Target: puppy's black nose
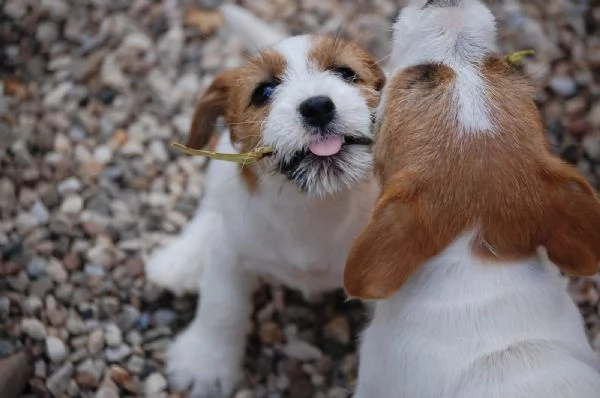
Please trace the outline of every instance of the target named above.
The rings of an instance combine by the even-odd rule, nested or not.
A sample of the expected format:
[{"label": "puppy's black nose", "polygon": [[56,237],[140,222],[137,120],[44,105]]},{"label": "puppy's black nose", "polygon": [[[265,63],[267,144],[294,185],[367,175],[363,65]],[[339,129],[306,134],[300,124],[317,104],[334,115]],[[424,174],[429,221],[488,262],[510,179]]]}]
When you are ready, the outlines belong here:
[{"label": "puppy's black nose", "polygon": [[335,105],[329,96],[316,96],[307,99],[300,104],[299,109],[300,114],[302,115],[306,123],[312,126],[322,128],[331,122],[335,114]]}]

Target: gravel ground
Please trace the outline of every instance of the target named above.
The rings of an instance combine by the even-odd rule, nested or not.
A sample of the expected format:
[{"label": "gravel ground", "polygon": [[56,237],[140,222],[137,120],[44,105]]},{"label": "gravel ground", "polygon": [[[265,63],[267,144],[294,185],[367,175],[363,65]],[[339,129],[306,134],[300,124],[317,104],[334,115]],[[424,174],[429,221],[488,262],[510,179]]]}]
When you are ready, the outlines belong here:
[{"label": "gravel ground", "polygon": [[[169,140],[182,140],[189,125],[195,98],[218,71],[243,61],[240,41],[223,33],[209,35],[219,20],[195,10],[193,0],[4,0],[0,8],[0,148],[0,359],[27,345],[34,357],[33,373],[25,397],[90,397],[177,396],[168,392],[163,371],[165,347],[193,316],[195,297],[174,298],[144,281],[143,259],[156,245],[164,243],[186,223],[202,193],[203,159],[180,157],[168,147]],[[535,47],[538,57],[525,65],[538,84],[538,100],[554,151],[579,168],[596,187],[600,182],[600,5],[599,1],[539,0],[521,1],[493,1],[500,17],[504,51]],[[355,377],[356,359],[354,340],[364,321],[360,304],[345,303],[342,293],[331,294],[320,304],[308,305],[295,293],[278,287],[263,287],[256,296],[255,326],[248,346],[246,388],[235,397],[344,398]],[[264,18],[287,27],[292,33],[345,30],[382,58],[388,53],[391,21],[398,9],[396,0],[249,0],[240,2]],[[585,317],[592,342],[600,353],[600,278],[570,280],[570,288]]]}]

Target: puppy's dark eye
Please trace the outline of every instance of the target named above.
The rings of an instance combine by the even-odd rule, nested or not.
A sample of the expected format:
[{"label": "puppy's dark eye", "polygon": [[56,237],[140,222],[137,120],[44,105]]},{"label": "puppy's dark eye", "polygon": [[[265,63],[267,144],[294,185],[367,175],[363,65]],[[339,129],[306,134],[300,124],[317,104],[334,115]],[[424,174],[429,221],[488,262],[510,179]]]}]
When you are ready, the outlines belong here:
[{"label": "puppy's dark eye", "polygon": [[336,74],[342,78],[343,79],[351,83],[353,83],[357,81],[359,77],[358,76],[356,72],[352,69],[348,67],[337,67],[332,69],[332,72]]},{"label": "puppy's dark eye", "polygon": [[275,82],[264,82],[257,86],[253,92],[251,98],[251,104],[257,106],[261,106],[265,104],[269,101],[273,94],[277,85]]}]

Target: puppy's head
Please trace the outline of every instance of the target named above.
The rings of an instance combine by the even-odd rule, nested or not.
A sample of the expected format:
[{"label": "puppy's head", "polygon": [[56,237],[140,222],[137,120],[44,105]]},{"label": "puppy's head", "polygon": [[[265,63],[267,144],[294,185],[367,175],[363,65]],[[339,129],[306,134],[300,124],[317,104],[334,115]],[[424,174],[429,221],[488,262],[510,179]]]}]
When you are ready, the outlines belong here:
[{"label": "puppy's head", "polygon": [[[439,1],[415,1],[402,12],[396,25],[396,35],[407,34],[405,42],[396,41],[394,50],[397,63],[384,92],[380,109],[381,123],[374,148],[375,170],[382,183],[382,192],[369,223],[354,243],[347,262],[344,283],[349,296],[367,299],[389,298],[426,261],[438,255],[460,236],[473,236],[469,248],[471,256],[497,266],[535,256],[539,246],[545,247],[550,259],[564,271],[576,275],[589,275],[596,272],[600,258],[600,203],[589,185],[577,171],[549,153],[539,113],[532,99],[531,85],[520,71],[495,54],[494,18],[484,5],[477,0]],[[465,261],[464,253],[458,252],[447,257],[449,262]]]},{"label": "puppy's head", "polygon": [[245,65],[221,74],[206,91],[198,104],[187,146],[198,148],[205,146],[212,135],[216,118],[222,114],[230,128],[233,142],[238,144],[242,152],[259,145],[267,145],[275,148],[275,153],[267,162],[273,171],[280,173],[305,192],[320,196],[332,194],[349,187],[368,176],[371,170],[372,121],[384,80],[384,74],[371,56],[352,42],[335,37],[306,35],[288,38],[252,57]]}]

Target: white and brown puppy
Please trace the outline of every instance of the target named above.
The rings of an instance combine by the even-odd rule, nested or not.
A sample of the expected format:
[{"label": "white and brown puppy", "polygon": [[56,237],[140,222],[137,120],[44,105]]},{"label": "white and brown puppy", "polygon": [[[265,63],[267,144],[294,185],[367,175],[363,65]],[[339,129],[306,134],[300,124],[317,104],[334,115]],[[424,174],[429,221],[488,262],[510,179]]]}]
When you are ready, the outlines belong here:
[{"label": "white and brown puppy", "polygon": [[586,338],[583,320],[567,292],[559,270],[576,275],[594,275],[600,261],[600,204],[593,190],[577,171],[549,152],[530,85],[521,73],[496,54],[496,31],[494,15],[478,0],[412,1],[401,13],[396,24],[392,62],[394,70],[383,93],[379,127],[374,148],[375,171],[383,186],[371,220],[352,248],[344,275],[348,295],[376,301],[375,314],[361,341],[357,398],[590,398],[600,395],[600,362]]},{"label": "white and brown puppy", "polygon": [[[342,286],[343,270],[352,241],[366,223],[379,190],[373,178],[371,149],[374,114],[384,82],[384,75],[372,57],[354,43],[333,37],[307,35],[286,38],[252,56],[243,66],[218,75],[198,103],[187,145],[198,149],[206,146],[213,135],[217,116],[223,116],[231,132],[220,137],[216,150],[229,153],[248,151],[261,144],[275,148],[275,154],[257,165],[243,166],[215,160],[209,163],[204,197],[192,221],[172,243],[156,253],[147,264],[146,271],[151,281],[176,292],[200,289],[201,297],[195,319],[173,344],[168,353],[168,373],[174,389],[192,388],[192,396],[228,396],[242,377],[241,365],[252,308],[252,294],[260,277],[270,278],[311,296]],[[231,25],[250,28],[248,35],[263,41],[275,37],[250,14],[234,6],[224,8]]]}]

